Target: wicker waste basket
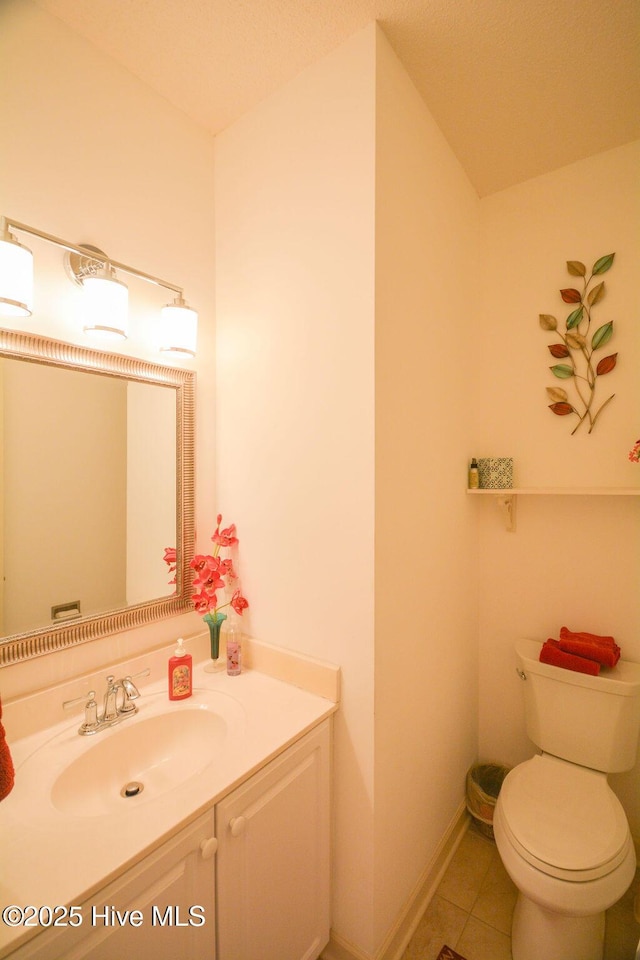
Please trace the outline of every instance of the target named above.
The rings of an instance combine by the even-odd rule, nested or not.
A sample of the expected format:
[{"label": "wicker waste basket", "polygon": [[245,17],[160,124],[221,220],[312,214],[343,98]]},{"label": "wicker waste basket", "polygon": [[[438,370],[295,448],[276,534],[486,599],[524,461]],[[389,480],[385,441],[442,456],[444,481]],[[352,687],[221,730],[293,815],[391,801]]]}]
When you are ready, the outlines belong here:
[{"label": "wicker waste basket", "polygon": [[501,786],[510,768],[494,763],[472,765],[466,775],[466,805],[479,830],[489,838],[494,839],[493,828],[493,816],[495,806]]}]

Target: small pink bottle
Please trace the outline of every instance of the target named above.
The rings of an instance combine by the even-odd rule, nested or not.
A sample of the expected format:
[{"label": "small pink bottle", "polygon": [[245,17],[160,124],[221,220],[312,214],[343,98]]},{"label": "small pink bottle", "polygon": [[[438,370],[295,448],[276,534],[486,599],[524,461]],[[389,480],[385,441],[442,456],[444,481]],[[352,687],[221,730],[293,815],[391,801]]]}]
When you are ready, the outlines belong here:
[{"label": "small pink bottle", "polygon": [[179,638],[177,647],[168,662],[168,691],[170,700],[182,700],[192,696],[192,656],[183,648],[183,640]]},{"label": "small pink bottle", "polygon": [[231,676],[238,676],[241,672],[241,631],[235,619],[230,622],[227,632],[226,643],[227,675]]}]

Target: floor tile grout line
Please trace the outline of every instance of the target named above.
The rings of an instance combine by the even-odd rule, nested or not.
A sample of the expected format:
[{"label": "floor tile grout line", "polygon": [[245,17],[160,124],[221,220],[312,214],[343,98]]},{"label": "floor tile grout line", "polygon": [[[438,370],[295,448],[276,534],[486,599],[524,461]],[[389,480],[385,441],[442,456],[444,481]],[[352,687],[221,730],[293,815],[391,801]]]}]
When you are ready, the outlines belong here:
[{"label": "floor tile grout line", "polygon": [[456,942],[453,949],[457,950],[457,949],[461,942],[470,919],[471,915],[468,913],[465,922],[459,934],[456,938]]},{"label": "floor tile grout line", "polygon": [[[457,938],[457,942],[459,943],[470,920],[472,919],[477,922],[504,936],[510,937],[510,933],[506,933],[500,927],[496,926],[485,919],[474,915],[472,910],[466,910],[450,899],[436,891],[436,895],[439,899],[444,901],[465,914],[465,919],[464,924]],[[453,949],[457,949],[456,945]]]},{"label": "floor tile grout line", "polygon": [[470,910],[469,915],[471,916],[483,890],[484,884],[488,876],[491,869],[492,863],[490,858],[483,874],[479,885],[478,890]]}]

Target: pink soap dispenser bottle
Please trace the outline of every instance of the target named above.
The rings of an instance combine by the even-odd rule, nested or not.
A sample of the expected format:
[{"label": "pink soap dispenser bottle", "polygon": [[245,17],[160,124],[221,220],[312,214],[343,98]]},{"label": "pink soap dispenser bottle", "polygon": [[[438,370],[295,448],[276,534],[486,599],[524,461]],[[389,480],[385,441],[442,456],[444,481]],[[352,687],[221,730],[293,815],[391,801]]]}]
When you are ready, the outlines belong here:
[{"label": "pink soap dispenser bottle", "polygon": [[183,641],[181,637],[176,648],[168,663],[168,691],[170,700],[182,700],[192,696],[192,656],[183,648]]}]

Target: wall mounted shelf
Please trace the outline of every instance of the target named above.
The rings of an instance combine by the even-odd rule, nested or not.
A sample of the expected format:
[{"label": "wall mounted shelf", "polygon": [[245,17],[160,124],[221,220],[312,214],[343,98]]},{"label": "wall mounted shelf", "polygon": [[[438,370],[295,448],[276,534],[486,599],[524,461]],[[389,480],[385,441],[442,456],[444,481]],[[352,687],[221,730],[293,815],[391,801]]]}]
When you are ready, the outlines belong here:
[{"label": "wall mounted shelf", "polygon": [[521,495],[586,496],[640,496],[640,488],[636,487],[538,487],[516,487],[500,489],[468,489],[467,493],[471,495],[490,496],[494,497],[499,506],[505,510],[505,527],[507,531],[512,532],[516,530],[516,511],[517,497]]}]

